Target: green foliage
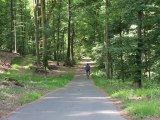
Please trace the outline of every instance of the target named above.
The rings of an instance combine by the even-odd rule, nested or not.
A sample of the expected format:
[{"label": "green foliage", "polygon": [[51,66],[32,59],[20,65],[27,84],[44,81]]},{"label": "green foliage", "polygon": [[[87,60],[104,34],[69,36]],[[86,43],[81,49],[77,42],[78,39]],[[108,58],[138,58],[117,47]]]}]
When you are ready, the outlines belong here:
[{"label": "green foliage", "polygon": [[126,109],[128,111],[132,114],[137,116],[139,118],[145,118],[147,116],[160,116],[160,104],[158,100],[155,100],[151,101],[139,101],[138,104],[135,102],[130,103],[129,107]]},{"label": "green foliage", "polygon": [[[110,0],[108,7],[109,12],[108,17],[108,23],[109,27],[108,31],[109,39],[109,50],[110,62],[112,71],[112,78],[117,79],[131,79],[135,78],[136,74],[136,70],[139,69],[143,72],[142,79],[150,79],[155,82],[159,83],[160,73],[159,69],[160,63],[159,55],[160,51],[159,47],[160,35],[160,26],[159,28],[160,20],[160,8],[159,10],[160,4],[158,0],[152,0],[148,1],[140,0],[137,1],[133,0]],[[81,1],[77,0],[72,1],[71,10],[71,26],[74,27],[75,34],[73,43],[74,45],[74,60],[70,62],[66,61],[67,46],[68,34],[68,3],[65,1],[50,1],[46,1],[46,14],[47,18],[46,23],[45,30],[42,31],[41,25],[42,22],[38,22],[38,26],[39,40],[38,46],[40,47],[39,53],[40,61],[44,63],[44,66],[47,66],[46,59],[58,60],[61,61],[66,62],[66,64],[72,65],[77,62],[76,60],[81,58],[83,55],[92,57],[100,68],[104,68],[105,55],[104,44],[105,34],[104,36],[106,15],[105,10],[105,0],[85,0]],[[17,49],[20,54],[36,54],[36,45],[34,35],[35,34],[34,21],[35,15],[34,17],[33,0],[23,0],[21,1],[17,1],[14,8],[16,11],[16,27],[15,25],[16,31]],[[4,16],[0,18],[0,49],[9,50],[12,43],[12,51],[14,48],[14,41],[15,35],[11,35],[11,32],[13,33],[13,30],[11,31],[11,24],[15,19],[11,20],[11,1],[7,0],[0,0],[0,16]],[[142,43],[142,47],[137,49],[142,51],[141,55],[142,65],[136,67],[137,41],[137,25],[141,22],[137,20],[137,15],[140,10],[143,14],[142,21],[141,35]],[[42,58],[44,44],[43,46],[41,35],[43,31],[45,35],[47,40],[47,54],[45,58]],[[13,39],[11,44],[11,38]],[[15,69],[17,67],[15,64]]]},{"label": "green foliage", "polygon": [[104,82],[105,76],[104,77],[105,73],[99,70],[100,71],[93,71],[92,69],[92,74],[93,72],[92,77],[92,78],[96,80],[95,82],[98,86],[98,84],[101,85],[105,85],[109,82],[106,80]]},{"label": "green foliage", "polygon": [[11,64],[14,65],[15,64],[20,65],[24,64],[27,65],[31,64],[35,61],[35,57],[31,55],[27,55],[25,56],[21,56],[13,60]]},{"label": "green foliage", "polygon": [[104,54],[103,50],[104,52],[103,44],[97,42],[95,46],[95,47],[92,48],[92,53],[91,57],[95,60],[97,65],[99,66],[97,67],[104,68],[104,62],[103,64],[104,60]]},{"label": "green foliage", "polygon": [[55,76],[49,75],[51,76],[38,75],[32,74],[34,75],[29,75],[25,73],[21,74],[12,73],[10,74],[1,74],[0,76],[0,80],[2,80],[6,78],[14,79],[18,81],[19,83],[24,85],[26,87],[8,87],[4,89],[2,89],[0,93],[2,92],[3,97],[5,97],[5,95],[14,95],[18,94],[20,96],[18,100],[16,101],[20,104],[22,104],[30,102],[35,100],[41,97],[44,93],[48,92],[52,90],[52,91],[58,88],[62,87],[68,83],[69,81],[73,79],[73,73],[68,73],[61,75]]},{"label": "green foliage", "polygon": [[[8,86],[0,87],[0,99],[7,98],[5,97],[9,98],[13,96],[19,96],[17,102],[19,104],[24,104],[35,100],[40,98],[41,96],[50,91],[52,91],[58,88],[62,87],[68,83],[69,81],[73,79],[73,73],[66,73],[59,75],[44,75],[32,73],[28,66],[32,66],[32,64],[35,60],[35,57],[34,57],[30,55],[26,55],[28,56],[19,57],[13,60],[12,63],[12,69],[7,71],[7,72],[0,74],[0,80],[14,80],[20,84],[18,85],[14,85],[15,84],[11,82],[12,86]],[[24,85],[22,86],[18,86],[20,85]],[[25,67],[26,66],[28,67]]]},{"label": "green foliage", "polygon": [[7,74],[16,74],[16,75],[20,73],[18,72],[19,70],[22,75],[24,71],[26,75],[27,73],[30,74],[30,68],[32,67],[35,60],[35,57],[31,55],[24,55],[26,56],[21,56],[17,58],[14,59],[11,63],[11,68],[8,72],[7,70]]},{"label": "green foliage", "polygon": [[8,42],[10,31],[9,33],[9,29],[10,25],[9,27],[10,24],[8,23],[10,22],[9,19],[10,21],[9,14],[10,16],[9,11],[9,5],[10,5],[9,1],[0,0],[0,9],[1,7],[0,12],[0,48],[4,48],[3,49],[9,46],[9,40]]},{"label": "green foliage", "polygon": [[26,93],[20,98],[17,100],[17,103],[22,104],[28,103],[35,100],[39,99],[41,96],[41,94],[37,92],[33,91],[32,92]]},{"label": "green foliage", "polygon": [[[160,106],[159,100],[160,92],[160,86],[156,84],[150,84],[150,86],[145,86],[141,89],[135,89],[132,82],[131,81],[127,81],[123,82],[119,80],[106,80],[104,76],[102,71],[96,71],[92,74],[95,84],[100,87],[108,94],[113,97],[121,100],[125,111],[126,111],[137,119],[141,118],[145,119],[143,118],[154,116],[154,117],[159,116],[160,116],[160,110],[159,106]],[[146,80],[145,82],[147,82]],[[146,85],[148,85],[147,83]]]}]

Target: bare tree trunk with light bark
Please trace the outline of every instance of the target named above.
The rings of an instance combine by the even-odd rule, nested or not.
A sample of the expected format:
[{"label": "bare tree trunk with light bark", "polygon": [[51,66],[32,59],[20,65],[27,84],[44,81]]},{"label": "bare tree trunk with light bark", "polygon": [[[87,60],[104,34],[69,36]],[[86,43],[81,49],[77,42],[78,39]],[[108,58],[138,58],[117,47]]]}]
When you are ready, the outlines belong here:
[{"label": "bare tree trunk with light bark", "polygon": [[45,4],[45,0],[41,0],[41,14],[42,22],[41,20],[42,24],[42,32],[43,46],[43,65],[45,69],[45,72],[48,65],[47,51],[47,41],[45,32],[46,28],[46,17]]},{"label": "bare tree trunk with light bark", "polygon": [[37,65],[41,64],[40,63],[39,49],[39,42],[38,37],[39,39],[38,35],[39,37],[38,33],[39,35],[38,28],[38,19],[37,21],[38,13],[38,8],[39,0],[34,0],[34,24],[35,32],[35,36],[36,50],[36,55],[37,59],[36,62],[37,60]]}]

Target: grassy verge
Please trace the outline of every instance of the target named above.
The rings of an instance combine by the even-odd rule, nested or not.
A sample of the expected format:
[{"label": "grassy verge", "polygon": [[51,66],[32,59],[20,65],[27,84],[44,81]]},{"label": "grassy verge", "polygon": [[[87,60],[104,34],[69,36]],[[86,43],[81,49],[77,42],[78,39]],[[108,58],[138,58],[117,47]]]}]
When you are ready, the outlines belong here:
[{"label": "grassy verge", "polygon": [[10,86],[8,86],[2,89],[1,92],[5,93],[5,95],[14,96],[19,96],[17,100],[18,103],[21,104],[22,104],[33,101],[37,99],[46,93],[52,90],[54,90],[58,88],[62,87],[68,83],[73,77],[73,74],[71,73],[67,73],[65,74],[56,76],[52,76],[34,75],[30,76],[22,74],[21,75],[11,74],[6,75],[4,73],[3,76],[1,76],[2,79],[7,77],[10,78],[15,79],[20,83],[24,85],[24,87]]},{"label": "grassy verge", "polygon": [[44,76],[46,75],[36,74],[32,73],[29,67],[32,66],[33,60],[34,62],[34,57],[28,56],[24,56],[26,57],[21,57],[17,59],[12,62],[12,68],[4,73],[2,74],[0,74],[0,80],[5,80],[10,79],[15,80],[20,84],[24,86],[20,86],[12,84],[11,85],[3,86],[0,85],[0,99],[4,100],[5,101],[10,99],[14,100],[17,104],[21,105],[35,100],[39,98],[46,93],[61,87],[65,86],[73,77],[73,73],[65,73],[61,75],[50,75]]},{"label": "grassy verge", "polygon": [[160,85],[154,84],[149,84],[148,86],[144,86],[144,87],[140,89],[136,89],[133,87],[132,86],[132,81],[127,81],[123,82],[119,80],[106,80],[102,71],[97,71],[93,73],[92,76],[96,85],[103,89],[106,93],[113,97],[121,100],[123,105],[124,110],[130,114],[131,115],[132,115],[135,120],[144,119],[148,117],[160,117]]}]

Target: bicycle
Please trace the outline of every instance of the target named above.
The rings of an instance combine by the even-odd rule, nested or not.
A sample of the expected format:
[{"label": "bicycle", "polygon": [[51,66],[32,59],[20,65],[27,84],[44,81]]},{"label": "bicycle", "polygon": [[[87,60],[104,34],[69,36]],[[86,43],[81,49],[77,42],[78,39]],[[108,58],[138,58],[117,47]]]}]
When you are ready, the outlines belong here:
[{"label": "bicycle", "polygon": [[89,80],[90,77],[90,71],[86,71],[86,75]]}]

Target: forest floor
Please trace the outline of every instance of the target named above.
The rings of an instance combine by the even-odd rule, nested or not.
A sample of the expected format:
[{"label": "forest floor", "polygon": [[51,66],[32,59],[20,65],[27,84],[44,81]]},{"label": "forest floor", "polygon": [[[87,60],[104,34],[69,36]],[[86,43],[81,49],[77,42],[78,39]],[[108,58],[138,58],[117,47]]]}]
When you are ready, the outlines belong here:
[{"label": "forest floor", "polygon": [[[1,120],[2,117],[7,115],[14,111],[21,106],[25,104],[26,103],[17,103],[17,100],[24,94],[24,90],[27,89],[34,89],[30,85],[26,85],[26,82],[25,84],[18,81],[19,80],[8,78],[7,76],[3,77],[1,77],[1,74],[2,76],[4,72],[9,71],[13,67],[15,67],[11,65],[11,62],[16,58],[20,56],[17,54],[5,52],[0,51],[0,119]],[[55,76],[58,75],[66,73],[70,71],[76,73],[80,70],[84,71],[84,66],[83,66],[86,62],[92,64],[92,68],[94,65],[90,60],[83,60],[85,61],[81,61],[80,64],[75,66],[71,68],[63,66],[63,63],[60,63],[60,67],[59,65],[57,69],[56,67],[56,70],[49,70],[48,73]],[[23,75],[25,71],[28,75],[28,71],[25,70],[26,61],[23,61],[19,67],[16,67],[16,73],[21,74]],[[56,65],[56,62],[54,61],[49,61],[49,64],[52,65]],[[49,91],[45,90],[47,91],[43,91],[45,94],[49,92]],[[22,95],[21,93],[22,91]]]},{"label": "forest floor", "polygon": [[[31,88],[34,87],[29,84],[25,85],[24,86],[24,82],[23,84],[14,78],[14,79],[11,78],[5,75],[6,76],[2,75],[5,73],[9,74],[11,73],[7,71],[11,71],[9,70],[13,69],[11,63],[14,59],[20,57],[20,55],[19,54],[11,53],[3,51],[0,51],[0,120],[1,118],[1,117],[6,115],[10,113],[18,108],[22,105],[21,103],[17,103],[17,101],[22,95],[27,88]],[[51,76],[56,76],[67,73],[70,71],[72,72],[76,72],[78,69],[78,67],[77,66],[72,68],[66,67],[65,67],[61,62],[59,66],[57,66],[55,61],[49,61],[49,65],[50,65],[55,68],[51,68],[51,70],[48,70],[47,73],[48,76],[53,75]],[[31,71],[27,72],[29,71],[25,69],[26,61],[24,60],[20,67],[13,68],[16,69],[16,74],[25,74],[25,73],[29,75],[32,74]],[[42,92],[45,93],[50,92],[46,89]],[[43,73],[35,73],[40,75]],[[35,88],[37,89],[40,89],[41,85],[40,87]],[[20,93],[21,91],[22,93],[22,94]],[[11,76],[10,74],[9,76]]]},{"label": "forest floor", "polygon": [[12,114],[5,118],[3,119],[10,120],[23,120],[21,119],[26,120],[32,119],[37,120],[52,120],[53,118],[57,120],[91,120],[89,119],[96,120],[126,120],[121,114],[120,110],[118,110],[115,106],[112,101],[110,101],[108,96],[94,85],[93,81],[89,79],[87,79],[84,68],[85,63],[90,61],[83,60],[80,64],[82,65],[79,65],[71,69],[75,69],[77,70],[74,78],[68,85],[63,88],[45,95],[39,100],[30,104],[28,104],[23,107],[22,107]]},{"label": "forest floor", "polygon": [[[25,84],[18,81],[15,79],[11,79],[7,77],[1,77],[2,74],[3,76],[3,72],[9,71],[13,66],[11,65],[11,61],[15,58],[19,57],[19,55],[17,54],[13,54],[6,52],[1,52],[0,50],[0,120],[1,120],[1,117],[6,115],[14,111],[22,105],[24,105],[24,103],[17,103],[17,101],[21,96],[20,92],[22,92],[24,95],[24,90],[29,89],[35,89],[33,90],[42,89],[38,85],[38,87],[34,85],[35,86],[30,86],[30,84],[24,85]],[[70,68],[68,67],[63,66],[63,63],[60,63],[60,67],[56,65],[56,61],[49,61],[49,65],[54,66],[54,70],[49,70],[48,73],[50,75],[55,76],[67,73],[70,71],[76,73],[80,71],[78,70],[84,70],[84,66],[83,66],[86,62],[90,62],[92,65],[93,68],[94,64],[92,64],[89,59],[85,59],[85,60],[80,62],[80,64]],[[127,120],[133,120],[133,117],[128,115],[127,113],[123,112],[123,107],[120,101],[119,100],[108,97],[108,98],[116,107]],[[23,61],[20,67],[16,68],[16,73],[21,74],[23,75],[26,71],[28,75],[28,71],[25,70],[26,61]],[[160,120],[160,118],[158,117],[149,117],[144,120]],[[51,92],[46,89],[43,89],[43,95],[49,92]],[[5,89],[7,85],[7,88],[9,85],[10,89]],[[36,88],[31,88],[34,87]],[[14,94],[13,92],[14,90]],[[29,102],[31,102],[30,100]]]}]

